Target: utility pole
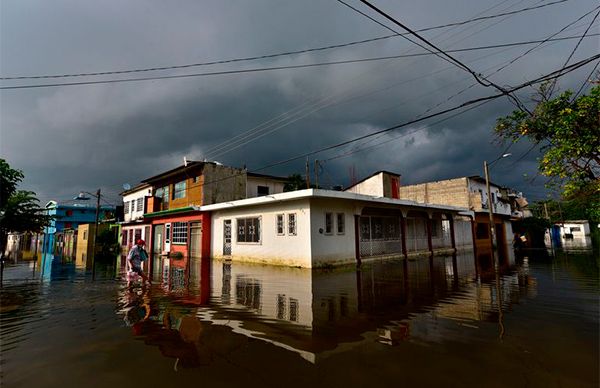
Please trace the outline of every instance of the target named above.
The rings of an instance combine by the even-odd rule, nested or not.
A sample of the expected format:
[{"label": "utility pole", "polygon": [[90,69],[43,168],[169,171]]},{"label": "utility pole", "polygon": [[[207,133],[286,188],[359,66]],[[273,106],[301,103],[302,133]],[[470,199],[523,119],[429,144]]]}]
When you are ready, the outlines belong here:
[{"label": "utility pole", "polygon": [[318,179],[319,169],[319,161],[317,160],[315,160],[315,168],[314,166],[315,172],[315,184],[317,190],[319,187]]},{"label": "utility pole", "polygon": [[495,228],[493,214],[493,208],[492,210],[493,205],[492,201],[490,185],[489,174],[489,170],[487,161],[484,161],[484,170],[485,174],[486,186],[488,201],[488,209],[490,228],[490,239],[492,251],[494,251],[496,247],[495,242]]},{"label": "utility pole", "polygon": [[96,193],[97,204],[96,205],[95,223],[94,234],[93,246],[92,261],[92,280],[95,280],[95,266],[96,244],[98,232],[99,216],[100,207],[101,189],[98,189]]},{"label": "utility pole", "polygon": [[305,171],[306,177],[306,188],[309,189],[310,189],[310,177],[309,160],[307,156],[306,163],[306,173]]}]

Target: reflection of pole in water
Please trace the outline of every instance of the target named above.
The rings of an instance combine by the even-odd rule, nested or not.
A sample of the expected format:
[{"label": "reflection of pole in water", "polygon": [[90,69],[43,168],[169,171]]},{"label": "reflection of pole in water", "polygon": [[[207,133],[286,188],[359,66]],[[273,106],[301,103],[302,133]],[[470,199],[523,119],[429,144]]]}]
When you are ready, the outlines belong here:
[{"label": "reflection of pole in water", "polygon": [[501,279],[500,274],[500,270],[498,264],[497,250],[493,250],[494,261],[495,283],[497,297],[499,329],[499,338],[502,340],[505,332],[505,327],[503,322],[502,295],[502,291],[500,285],[500,281]]}]

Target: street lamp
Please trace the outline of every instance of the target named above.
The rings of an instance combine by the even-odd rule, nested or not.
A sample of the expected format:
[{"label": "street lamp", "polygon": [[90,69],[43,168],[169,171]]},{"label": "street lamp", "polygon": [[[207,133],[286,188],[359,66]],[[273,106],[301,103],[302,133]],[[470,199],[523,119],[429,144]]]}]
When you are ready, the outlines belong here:
[{"label": "street lamp", "polygon": [[78,200],[87,200],[91,199],[85,195],[88,194],[97,199],[96,206],[95,220],[94,237],[93,241],[92,264],[92,280],[95,280],[95,265],[96,243],[98,230],[99,216],[100,204],[101,192],[99,188],[95,194],[89,192],[81,191],[78,196],[73,199]]},{"label": "street lamp", "polygon": [[508,157],[512,155],[511,153],[505,153],[500,156],[488,164],[487,161],[484,161],[484,170],[485,174],[486,186],[488,201],[488,209],[490,228],[490,238],[492,251],[496,250],[495,237],[495,226],[493,216],[493,206],[491,194],[489,174],[489,167],[500,159]]}]

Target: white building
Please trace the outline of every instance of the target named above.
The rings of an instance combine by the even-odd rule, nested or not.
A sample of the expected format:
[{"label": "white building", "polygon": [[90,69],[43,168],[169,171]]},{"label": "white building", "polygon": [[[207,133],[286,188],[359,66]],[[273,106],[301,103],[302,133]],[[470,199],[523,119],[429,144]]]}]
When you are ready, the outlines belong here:
[{"label": "white building", "polygon": [[421,204],[411,201],[326,190],[308,189],[204,206],[200,207],[200,211],[211,212],[211,256],[215,258],[229,258],[235,261],[247,261],[307,268],[356,263],[369,258],[418,254],[448,253],[457,248],[473,248],[471,222],[463,217],[473,217],[473,213],[467,209],[443,205]]},{"label": "white building", "polygon": [[132,247],[138,239],[148,240],[151,232],[150,223],[144,221],[144,215],[146,211],[147,203],[147,197],[152,197],[152,188],[149,184],[143,183],[121,193],[123,198],[124,214],[124,223],[122,224],[121,241],[122,249],[125,251]]}]

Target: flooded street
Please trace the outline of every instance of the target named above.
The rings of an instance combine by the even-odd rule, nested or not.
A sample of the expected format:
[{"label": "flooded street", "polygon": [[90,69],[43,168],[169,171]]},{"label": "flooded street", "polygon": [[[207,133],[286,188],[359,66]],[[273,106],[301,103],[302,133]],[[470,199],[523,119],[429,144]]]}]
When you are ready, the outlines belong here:
[{"label": "flooded street", "polygon": [[365,264],[359,269],[308,270],[216,261],[185,260],[153,258],[152,285],[127,288],[121,259],[110,265],[98,264],[95,281],[74,261],[51,255],[38,255],[38,261],[13,262],[5,269],[1,316],[1,378],[3,387],[39,387],[228,386],[433,386],[500,386],[591,387],[599,385],[599,294],[598,259],[590,254],[561,254],[556,257],[525,256],[504,263],[497,274],[490,262],[476,262],[470,252],[457,256],[379,261]]}]

